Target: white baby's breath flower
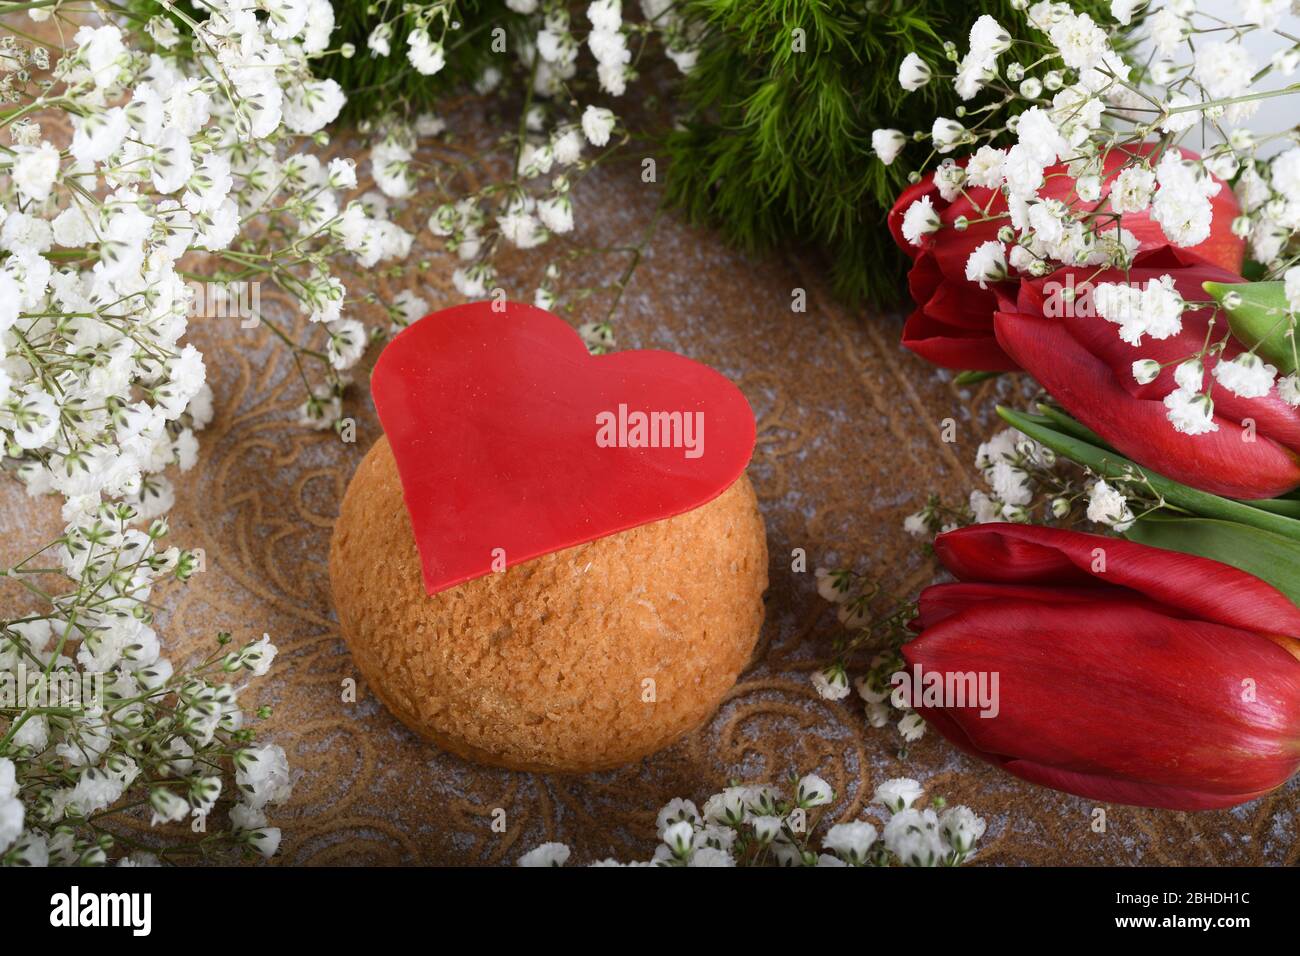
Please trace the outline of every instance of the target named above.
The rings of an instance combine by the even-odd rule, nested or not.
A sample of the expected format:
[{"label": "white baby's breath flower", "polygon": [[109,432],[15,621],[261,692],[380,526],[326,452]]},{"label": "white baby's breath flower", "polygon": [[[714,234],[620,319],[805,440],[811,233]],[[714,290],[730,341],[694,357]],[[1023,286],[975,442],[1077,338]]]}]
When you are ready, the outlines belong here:
[{"label": "white baby's breath flower", "polygon": [[237,751],[234,756],[236,771],[236,782],[249,806],[255,809],[261,809],[269,803],[281,803],[288,799],[292,792],[292,786],[287,759],[284,750],[275,744]]},{"label": "white baby's breath flower", "polygon": [[1208,395],[1201,394],[1178,388],[1165,397],[1164,404],[1167,410],[1167,417],[1177,431],[1190,435],[1200,435],[1218,430],[1218,424],[1213,419],[1213,402]]},{"label": "white baby's breath flower", "polygon": [[442,43],[432,40],[427,30],[419,29],[411,32],[408,36],[407,57],[414,68],[422,75],[431,76],[441,71],[446,63],[444,49]]},{"label": "white baby's breath flower", "polygon": [[1287,301],[1287,308],[1293,313],[1300,312],[1300,266],[1291,266],[1284,274],[1284,294]]},{"label": "white baby's breath flower", "polygon": [[1148,27],[1158,50],[1165,55],[1172,54],[1187,35],[1189,24],[1177,5],[1163,5],[1149,19]]},{"label": "white baby's breath flower", "polygon": [[817,775],[809,774],[799,780],[796,787],[796,799],[797,805],[805,809],[823,805],[830,803],[833,798],[833,791],[828,783]]},{"label": "white baby's breath flower", "polygon": [[900,65],[898,78],[901,86],[907,91],[915,91],[928,83],[932,74],[928,65],[915,51],[907,54]]},{"label": "white baby's breath flower", "polygon": [[1111,527],[1120,532],[1127,530],[1135,520],[1125,497],[1120,491],[1103,480],[1099,479],[1089,488],[1089,502],[1087,510],[1088,520]]},{"label": "white baby's breath flower", "polygon": [[912,806],[923,793],[923,789],[915,778],[892,778],[877,786],[873,795],[872,802],[882,804],[892,812],[896,814]]},{"label": "white baby's breath flower", "polygon": [[555,163],[562,166],[572,165],[580,159],[583,146],[583,137],[575,126],[567,126],[555,132],[551,141],[552,153]]},{"label": "white baby's breath flower", "polygon": [[344,92],[337,82],[331,79],[304,82],[289,90],[283,101],[283,122],[289,130],[306,135],[316,133],[337,117],[346,99]]},{"label": "white baby's breath flower", "polygon": [[890,852],[894,854],[903,865],[928,867],[941,865],[946,859],[949,851],[942,836],[937,815],[931,810],[905,809],[894,814],[884,827],[883,840]]},{"label": "white baby's breath flower", "polygon": [[941,227],[941,222],[929,196],[923,196],[911,204],[905,211],[901,229],[904,237],[908,242],[914,245],[919,245],[922,237],[937,231]]},{"label": "white baby's breath flower", "polygon": [[960,98],[964,100],[971,99],[997,76],[996,67],[992,57],[980,56],[973,52],[962,59],[958,66],[954,87]]},{"label": "white baby's breath flower", "polygon": [[968,855],[974,850],[975,845],[984,834],[986,827],[985,821],[966,806],[958,805],[945,809],[939,816],[939,824],[941,833],[953,851],[959,854]]},{"label": "white baby's breath flower", "polygon": [[756,840],[763,845],[769,845],[782,831],[784,823],[781,817],[773,815],[756,816],[752,821]]},{"label": "white baby's breath flower", "polygon": [[1211,99],[1223,99],[1238,96],[1245,92],[1250,86],[1257,67],[1251,54],[1243,43],[1232,41],[1215,41],[1199,46],[1195,55],[1193,75]]},{"label": "white baby's breath flower", "polygon": [[1043,184],[1046,163],[1039,161],[1036,150],[1018,143],[1009,148],[1003,162],[1002,175],[1014,201],[1009,204],[1013,225],[1018,229],[1023,229],[1025,224],[1016,220],[1017,206],[1015,200],[1021,200],[1020,207],[1024,206],[1023,200],[1033,196]]},{"label": "white baby's breath flower", "polygon": [[10,175],[22,201],[40,203],[48,199],[59,171],[60,163],[58,150],[48,142],[42,142],[36,147],[25,146],[15,149],[10,170]]},{"label": "white baby's breath flower", "polygon": [[907,137],[897,129],[875,129],[872,134],[872,149],[886,166],[892,164],[907,143]]},{"label": "white baby's breath flower", "polygon": [[912,711],[904,715],[898,722],[898,730],[904,741],[910,743],[920,739],[924,736],[926,725],[924,720],[919,713]]},{"label": "white baby's breath flower", "polygon": [[1170,275],[1165,274],[1157,279],[1150,279],[1142,292],[1141,307],[1143,318],[1143,330],[1153,338],[1161,340],[1176,334],[1182,330],[1182,316],[1185,304]]},{"label": "white baby's breath flower", "polygon": [[589,105],[583,113],[581,123],[583,132],[587,139],[593,146],[600,147],[607,145],[616,122],[613,112],[605,108]]},{"label": "white baby's breath flower", "polygon": [[1198,393],[1205,384],[1205,364],[1198,358],[1191,358],[1178,363],[1174,370],[1174,383],[1185,392]]},{"label": "white baby's breath flower", "polygon": [[1154,381],[1160,374],[1162,369],[1159,362],[1148,359],[1133,361],[1131,369],[1134,380],[1139,384],[1146,385]]},{"label": "white baby's breath flower", "polygon": [[700,812],[692,801],[679,798],[674,798],[660,810],[657,819],[657,834],[662,841],[669,826],[683,820],[696,826],[702,822]]},{"label": "white baby's breath flower", "polygon": [[662,840],[677,857],[685,857],[692,849],[695,828],[691,821],[684,820],[669,824],[662,835]]},{"label": "white baby's breath flower", "polygon": [[1048,35],[1068,67],[1082,71],[1096,66],[1110,49],[1105,31],[1086,14],[1067,13],[1056,20],[1048,31]]},{"label": "white baby's breath flower", "polygon": [[977,282],[981,288],[986,288],[989,282],[999,282],[1007,278],[1007,264],[1002,243],[995,241],[986,241],[975,248],[968,258],[965,269],[966,280]]},{"label": "white baby's breath flower", "polygon": [[1227,390],[1243,398],[1257,398],[1265,396],[1271,391],[1277,371],[1276,367],[1263,361],[1256,355],[1250,352],[1244,352],[1230,360],[1221,360],[1213,366],[1213,377]]},{"label": "white baby's breath flower", "polygon": [[1209,197],[1217,193],[1219,186],[1207,177],[1202,175],[1192,163],[1186,161],[1171,151],[1160,162],[1155,173],[1160,186],[1153,203],[1152,215],[1170,240],[1179,246],[1196,246],[1209,237],[1213,212]]},{"label": "white baby's breath flower", "polygon": [[951,119],[940,117],[934,120],[931,130],[931,136],[934,147],[939,153],[944,154],[952,151],[966,139],[967,132],[961,123]]},{"label": "white baby's breath flower", "polygon": [[1116,213],[1138,213],[1143,211],[1149,206],[1155,185],[1155,172],[1140,165],[1130,165],[1121,170],[1113,182],[1110,191],[1110,204]]},{"label": "white baby's breath flower", "polygon": [[22,835],[25,816],[24,804],[18,799],[13,797],[0,798],[0,853],[7,851]]},{"label": "white baby's breath flower", "polygon": [[975,523],[980,524],[1001,521],[1004,503],[980,490],[976,489],[970,492],[968,504]]},{"label": "white baby's breath flower", "polygon": [[742,787],[729,787],[720,793],[713,795],[705,802],[702,812],[706,821],[727,826],[736,826],[753,816],[748,801],[748,791]]},{"label": "white baby's breath flower", "polygon": [[191,811],[188,802],[165,787],[155,787],[150,794],[150,803],[152,810],[150,822],[152,827],[167,823],[177,822],[186,818]]},{"label": "white baby's breath flower", "polygon": [[540,845],[519,858],[518,865],[524,867],[555,867],[564,866],[572,852],[567,845],[557,842],[548,842]]},{"label": "white baby's breath flower", "polygon": [[1159,123],[1159,128],[1168,133],[1181,133],[1187,131],[1201,121],[1202,113],[1199,108],[1203,101],[1198,97],[1193,97],[1185,93],[1177,93],[1169,97],[1166,103],[1166,114]]},{"label": "white baby's breath flower", "polygon": [[547,197],[537,203],[537,214],[543,225],[551,232],[557,234],[564,234],[570,232],[573,228],[574,224],[571,199],[566,195]]},{"label": "white baby's breath flower", "polygon": [[837,855],[840,859],[855,865],[861,865],[866,862],[871,849],[878,839],[878,832],[872,824],[862,821],[837,824],[827,832],[822,845]]},{"label": "white baby's breath flower", "polygon": [[985,14],[977,18],[969,33],[970,52],[981,57],[994,57],[1011,48],[1012,40],[1007,30],[992,16]]},{"label": "white baby's breath flower", "polygon": [[1291,77],[1300,66],[1300,50],[1293,46],[1279,49],[1273,53],[1270,59],[1270,66],[1278,74],[1284,77]]},{"label": "white baby's breath flower", "polygon": [[1017,145],[1029,153],[1038,165],[1045,167],[1055,163],[1060,156],[1069,154],[1070,146],[1052,118],[1051,113],[1035,105],[1019,116],[1016,127]]},{"label": "white baby's breath flower", "polygon": [[834,665],[812,673],[811,680],[820,697],[827,700],[840,700],[848,696],[851,689],[847,674],[842,666]]},{"label": "white baby's breath flower", "polygon": [[962,188],[966,180],[966,171],[963,167],[950,160],[945,160],[934,170],[934,182],[940,193],[942,199],[948,202],[954,202],[961,194]]},{"label": "white baby's breath flower", "polygon": [[735,867],[735,861],[731,854],[725,850],[712,847],[703,847],[693,852],[686,866],[694,868],[707,867]]},{"label": "white baby's breath flower", "polygon": [[817,567],[814,572],[818,593],[823,599],[833,603],[842,603],[848,599],[849,595],[848,587],[849,579],[847,575],[830,571],[825,568]]},{"label": "white baby's breath flower", "polygon": [[1137,8],[1143,4],[1144,0],[1111,0],[1110,9],[1111,15],[1121,24],[1126,26],[1131,23],[1133,15]]},{"label": "white baby's breath flower", "polygon": [[1006,155],[1006,150],[984,145],[971,158],[966,168],[967,177],[972,184],[983,187],[996,188],[1001,185],[1003,174],[1003,165]]},{"label": "white baby's breath flower", "polygon": [[374,56],[387,57],[391,52],[392,24],[385,22],[375,27],[370,33],[367,39],[367,47]]},{"label": "white baby's breath flower", "polygon": [[1300,406],[1300,377],[1294,372],[1279,379],[1277,386],[1279,396],[1288,404],[1292,406]]}]

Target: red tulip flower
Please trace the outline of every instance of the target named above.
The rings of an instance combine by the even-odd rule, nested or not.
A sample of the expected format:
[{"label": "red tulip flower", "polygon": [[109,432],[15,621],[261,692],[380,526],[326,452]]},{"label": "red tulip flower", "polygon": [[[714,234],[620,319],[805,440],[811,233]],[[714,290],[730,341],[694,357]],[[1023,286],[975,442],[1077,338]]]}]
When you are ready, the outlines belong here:
[{"label": "red tulip flower", "polygon": [[917,706],[923,718],[959,748],[1026,780],[1095,800],[1180,810],[1214,809],[1244,803],[1284,784],[1300,766],[1300,610],[1272,586],[1226,564],[1118,539],[1036,526],[987,523],[939,535],[934,549],[959,582],[932,586],[921,594],[917,637],[902,648],[912,672],[954,675],[989,672],[999,674],[996,716],[982,718],[978,706]]},{"label": "red tulip flower", "polygon": [[[1219,386],[1212,388],[1215,431],[1194,435],[1179,433],[1168,420],[1163,399],[1175,390],[1175,364],[1199,352],[1207,339],[1210,307],[1182,314],[1182,331],[1163,339],[1144,338],[1138,347],[1122,340],[1115,325],[1094,314],[1090,291],[1103,282],[1142,284],[1168,274],[1180,295],[1189,302],[1209,301],[1201,286],[1204,281],[1241,282],[1240,278],[1170,247],[1138,255],[1129,271],[1066,267],[1043,279],[1023,279],[1012,295],[1004,293],[994,321],[998,343],[1017,364],[1030,373],[1065,409],[1123,455],[1181,483],[1230,498],[1273,498],[1300,486],[1300,409],[1286,403],[1274,388],[1262,398],[1243,398]],[[1167,366],[1147,385],[1136,382],[1131,366],[1138,359],[1151,359]],[[1217,360],[1232,359],[1244,349],[1232,339]],[[1073,287],[1077,293],[1073,302],[1062,302],[1061,289]],[[1205,360],[1206,382],[1211,383],[1216,357]],[[1215,340],[1228,329],[1220,316]]]},{"label": "red tulip flower", "polygon": [[[917,308],[908,318],[903,331],[903,345],[936,365],[954,369],[998,371],[1017,370],[1017,361],[1003,350],[994,336],[992,318],[997,302],[994,287],[984,289],[966,278],[966,262],[978,245],[998,239],[998,230],[1006,224],[1007,201],[999,191],[967,185],[964,193],[951,202],[944,201],[931,173],[900,196],[889,213],[888,223],[897,244],[914,259],[907,281]],[[1231,225],[1241,211],[1231,188],[1224,185],[1213,199],[1210,238],[1189,250],[1205,261],[1239,273],[1244,255],[1244,241],[1232,234]],[[1133,153],[1112,149],[1104,161],[1100,199],[1094,203],[1080,200],[1064,164],[1047,168],[1040,198],[1061,200],[1078,213],[1100,208],[1104,214],[1111,184],[1120,167],[1133,158]],[[904,238],[902,224],[906,210],[923,197],[929,197],[942,226],[913,245]],[[1124,214],[1119,223],[1137,238],[1140,251],[1168,245],[1167,237],[1148,211]],[[970,224],[959,232],[953,225],[964,216]],[[1183,155],[1195,159],[1195,154],[1184,150]]]}]

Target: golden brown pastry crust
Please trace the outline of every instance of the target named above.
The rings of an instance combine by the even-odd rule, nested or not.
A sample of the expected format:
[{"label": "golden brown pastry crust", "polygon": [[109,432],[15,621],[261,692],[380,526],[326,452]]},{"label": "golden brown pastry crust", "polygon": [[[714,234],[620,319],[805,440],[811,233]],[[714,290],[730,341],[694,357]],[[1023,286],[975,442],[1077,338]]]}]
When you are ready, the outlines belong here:
[{"label": "golden brown pastry crust", "polygon": [[545,556],[429,596],[423,590],[419,559],[390,445],[382,436],[366,455],[348,487],[330,545],[330,579],[342,634],[370,688],[401,721],[440,747],[477,762],[523,770],[584,772],[618,766],[659,750],[708,719],[749,660],[763,622],[767,569],[765,530],[752,487],[744,475],[719,497],[693,511]]}]

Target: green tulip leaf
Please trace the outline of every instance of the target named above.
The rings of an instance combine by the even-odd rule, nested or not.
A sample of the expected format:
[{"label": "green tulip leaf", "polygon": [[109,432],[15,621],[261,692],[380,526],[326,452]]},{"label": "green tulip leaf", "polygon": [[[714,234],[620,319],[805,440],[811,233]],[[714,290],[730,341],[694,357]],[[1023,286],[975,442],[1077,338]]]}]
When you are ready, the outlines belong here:
[{"label": "green tulip leaf", "polygon": [[958,373],[954,378],[954,384],[959,387],[965,387],[974,385],[984,381],[996,378],[1004,373],[993,371],[967,370]]},{"label": "green tulip leaf", "polygon": [[1113,452],[1111,446],[1095,433],[1057,407],[1047,404],[1040,403],[1037,407],[1041,415],[1052,423],[1053,427],[1057,430],[1063,432],[1098,448]]},{"label": "green tulip leaf", "polygon": [[1300,543],[1277,534],[1229,521],[1196,517],[1178,517],[1155,514],[1140,519],[1124,535],[1131,540],[1150,546],[1213,559],[1247,572],[1271,584],[1300,606]]},{"label": "green tulip leaf", "polygon": [[1065,457],[1085,466],[1105,479],[1144,480],[1155,493],[1169,505],[1193,515],[1243,524],[1300,542],[1300,519],[1189,487],[1143,467],[1115,452],[1060,430],[1053,419],[1043,415],[1030,415],[999,406],[996,411],[1003,419],[1026,435]]},{"label": "green tulip leaf", "polygon": [[[1116,454],[1111,446],[1088,428],[1071,417],[1062,410],[1050,404],[1041,403],[1037,405],[1041,418],[1058,430],[1073,436],[1108,452]],[[1300,489],[1287,495],[1272,499],[1252,499],[1241,502],[1251,507],[1294,518],[1300,519]]]},{"label": "green tulip leaf", "polygon": [[[1202,287],[1224,308],[1230,326],[1235,336],[1284,373],[1296,372],[1296,352],[1292,336],[1287,334],[1294,328],[1295,318],[1290,313],[1282,281],[1232,284],[1205,282]],[[1239,299],[1234,308],[1228,308],[1224,301],[1230,293]]]},{"label": "green tulip leaf", "polygon": [[1300,500],[1285,497],[1283,498],[1250,500],[1248,504],[1253,507],[1293,518],[1300,519]]}]

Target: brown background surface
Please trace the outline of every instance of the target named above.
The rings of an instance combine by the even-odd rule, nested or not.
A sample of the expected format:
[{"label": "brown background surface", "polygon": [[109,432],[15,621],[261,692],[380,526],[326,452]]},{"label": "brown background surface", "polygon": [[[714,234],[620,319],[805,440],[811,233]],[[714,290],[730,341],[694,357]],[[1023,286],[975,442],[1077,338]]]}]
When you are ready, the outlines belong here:
[{"label": "brown background surface", "polygon": [[[816,596],[811,568],[853,562],[900,592],[913,592],[934,576],[932,562],[900,526],[932,490],[959,501],[980,481],[971,464],[977,443],[993,429],[993,397],[1021,387],[1010,379],[967,390],[897,347],[898,318],[852,312],[834,304],[812,264],[798,257],[747,258],[728,249],[713,235],[665,216],[614,318],[620,348],[670,348],[713,366],[738,382],[757,413],[760,435],[750,472],[768,525],[771,582],[767,619],[755,660],[709,724],[667,751],[621,770],[582,777],[544,776],[479,768],[424,744],[381,708],[363,685],[356,704],[340,702],[344,679],[358,677],[335,628],[325,564],[331,525],[347,480],[379,431],[360,368],[349,411],[358,421],[358,443],[300,428],[294,411],[304,396],[287,353],[265,329],[242,330],[232,321],[195,321],[191,337],[205,353],[218,409],[195,470],[179,478],[171,543],[206,549],[208,572],[165,594],[160,630],[167,653],[178,661],[225,628],[242,642],[268,631],[282,652],[269,677],[253,685],[243,702],[275,706],[265,734],[287,748],[297,780],[292,802],[272,815],[285,832],[280,864],[509,863],[543,840],[562,840],[574,848],[573,861],[647,858],[653,850],[655,812],[674,795],[701,801],[728,783],[780,781],[791,773],[820,772],[836,789],[835,819],[857,817],[878,782],[900,775],[917,776],[932,794],[970,805],[990,823],[978,860],[991,864],[1166,864],[1295,863],[1300,854],[1295,835],[1300,783],[1234,811],[1191,815],[1112,806],[1105,834],[1091,831],[1093,803],[1030,786],[967,759],[931,732],[901,760],[896,730],[868,728],[856,696],[837,703],[818,700],[807,675],[829,656],[835,614]],[[579,243],[598,246],[633,242],[652,218],[660,194],[630,162],[593,173],[575,194]],[[31,502],[11,481],[0,485],[0,560],[10,559],[60,532],[56,501]],[[409,285],[439,307],[461,301],[447,281],[453,264],[431,249],[429,270],[390,280],[372,272],[365,280],[382,299]],[[507,264],[501,283],[514,297],[529,299],[546,252]],[[592,283],[617,274],[627,259],[612,255],[583,260]],[[942,444],[938,431],[948,415],[958,422],[958,443]],[[791,313],[791,293],[796,286],[809,290],[806,314]],[[790,572],[793,548],[807,549],[809,573]],[[264,306],[292,320],[296,312],[264,291]],[[574,321],[599,317],[603,300],[598,295]],[[506,833],[491,830],[495,809],[506,810]],[[366,290],[355,275],[348,280],[353,295]]]}]

